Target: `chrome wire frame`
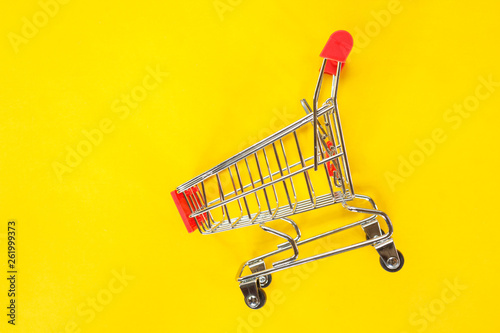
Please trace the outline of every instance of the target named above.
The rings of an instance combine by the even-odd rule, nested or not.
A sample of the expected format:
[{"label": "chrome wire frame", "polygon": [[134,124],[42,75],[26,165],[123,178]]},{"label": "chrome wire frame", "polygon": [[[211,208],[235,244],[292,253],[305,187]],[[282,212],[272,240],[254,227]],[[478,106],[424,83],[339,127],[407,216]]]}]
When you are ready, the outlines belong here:
[{"label": "chrome wire frame", "polygon": [[[306,112],[305,116],[295,122],[177,188],[178,193],[183,193],[191,211],[190,217],[195,218],[200,232],[206,234],[220,232],[255,224],[259,224],[338,203],[342,203],[354,199],[354,193],[336,101],[339,72],[334,77],[332,85],[332,95],[321,107],[317,107],[317,97],[321,88],[322,74],[318,81],[312,111],[305,100],[301,101]],[[319,142],[315,147],[316,154],[305,156],[297,132],[311,123],[315,124],[313,134],[315,142]],[[330,190],[326,193],[317,193],[309,172],[320,166]],[[300,181],[306,184],[308,197],[302,200],[297,200],[296,183]],[[217,185],[217,197],[208,197],[206,188],[207,182],[215,180]],[[291,161],[284,142],[294,143],[296,160]],[[220,177],[221,172],[229,177],[229,190],[225,190]],[[330,177],[327,167],[331,162],[335,167],[335,175]],[[281,187],[286,195],[279,197],[277,187]],[[214,210],[220,210],[222,218],[215,218]],[[277,167],[273,171],[270,165],[270,159]],[[318,117],[323,117],[323,125],[319,122]],[[243,178],[250,179],[247,183],[242,182]],[[234,217],[230,212],[240,212]],[[186,191],[194,187],[198,191]],[[333,143],[329,148],[327,141]],[[234,209],[228,209],[231,204]]]},{"label": "chrome wire frame", "polygon": [[[375,246],[379,245],[386,246],[388,241],[391,243],[389,245],[394,247],[394,251],[396,250],[391,239],[393,232],[393,227],[390,218],[383,212],[378,209],[375,203],[370,197],[362,195],[355,195],[355,199],[361,199],[367,201],[371,204],[372,209],[353,207],[345,205],[345,208],[351,211],[359,213],[372,214],[368,217],[360,220],[343,226],[314,236],[309,238],[298,241],[294,244],[291,242],[278,245],[278,249],[252,259],[244,263],[238,271],[237,280],[240,282],[251,279],[258,279],[279,271],[342,253],[368,246]],[[265,269],[243,276],[244,268],[255,262],[262,261],[267,258],[279,254],[292,248],[300,246],[357,226],[363,227],[372,224],[376,224],[379,230],[379,234],[374,237],[358,243],[328,251],[298,260],[295,260],[298,252],[294,248],[294,260],[290,260],[284,265],[280,265],[280,262],[273,263],[271,268]],[[386,223],[388,231],[387,233],[382,234],[377,218],[379,215]]]},{"label": "chrome wire frame", "polygon": [[[199,231],[203,234],[211,234],[257,224],[265,231],[285,239],[285,243],[278,245],[278,249],[244,263],[237,278],[239,282],[262,278],[274,272],[370,245],[375,247],[384,261],[398,257],[391,238],[393,231],[392,223],[387,215],[378,209],[373,200],[367,196],[355,194],[348,161],[337,102],[337,94],[341,67],[341,63],[337,62],[337,71],[333,78],[330,97],[320,106],[318,102],[327,60],[324,58],[313,97],[312,110],[306,100],[300,101],[307,115],[200,175],[176,188],[178,193],[183,193],[191,211],[190,217],[195,218]],[[370,215],[366,218],[300,241],[300,230],[296,224],[287,217],[311,210],[332,205],[340,202],[344,208],[350,211]],[[356,226],[361,226],[366,233],[368,240],[298,260],[298,246],[299,246]],[[245,267],[251,267],[256,262],[290,249],[294,252],[291,257],[274,263],[267,269],[262,265],[259,270],[253,269],[251,274],[242,276]],[[313,136],[308,144],[313,143],[314,148],[311,156],[306,156],[297,133],[312,124]],[[271,228],[265,223],[279,219],[283,220],[293,225],[297,234],[295,238]],[[330,191],[321,194],[313,182],[311,175],[318,172],[322,173]],[[368,209],[350,206],[349,202],[355,199],[361,199],[369,202],[372,208]],[[208,181],[216,181],[217,196],[207,196]],[[300,181],[307,189],[307,197],[299,201],[298,185]],[[387,233],[383,234],[378,221],[378,217],[384,220],[387,226]],[[284,146],[288,141],[294,149],[294,161]],[[220,176],[223,173],[230,178],[229,186],[222,184]],[[384,256],[383,247],[391,247],[390,256]],[[330,163],[335,167],[332,175]],[[270,162],[275,163],[274,171]],[[196,187],[196,191],[189,190]]]}]

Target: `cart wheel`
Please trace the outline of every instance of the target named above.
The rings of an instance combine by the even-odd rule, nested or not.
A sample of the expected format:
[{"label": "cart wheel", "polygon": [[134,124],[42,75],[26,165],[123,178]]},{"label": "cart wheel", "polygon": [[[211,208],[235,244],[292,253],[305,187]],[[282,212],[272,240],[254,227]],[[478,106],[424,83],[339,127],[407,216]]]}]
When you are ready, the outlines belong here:
[{"label": "cart wheel", "polygon": [[272,276],[270,273],[269,275],[263,276],[259,278],[260,286],[261,288],[265,288],[269,286],[271,284],[272,280]]},{"label": "cart wheel", "polygon": [[383,258],[379,258],[380,263],[383,269],[384,268],[386,271],[391,272],[395,272],[400,271],[404,264],[404,257],[400,251],[399,250],[397,251],[400,259],[400,264],[397,268],[393,269],[390,268],[386,266],[386,265],[382,259]]},{"label": "cart wheel", "polygon": [[267,299],[266,293],[260,287],[258,290],[260,301],[259,303],[256,303],[256,298],[252,296],[249,296],[251,297],[245,299],[245,301],[246,305],[252,309],[258,309],[262,308],[265,304]]}]

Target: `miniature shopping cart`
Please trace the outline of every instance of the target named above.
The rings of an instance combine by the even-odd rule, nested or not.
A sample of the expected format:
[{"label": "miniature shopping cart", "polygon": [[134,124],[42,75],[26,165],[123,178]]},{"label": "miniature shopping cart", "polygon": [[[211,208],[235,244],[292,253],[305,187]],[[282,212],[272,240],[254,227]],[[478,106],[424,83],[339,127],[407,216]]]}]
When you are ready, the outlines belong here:
[{"label": "miniature shopping cart", "polygon": [[[378,251],[382,268],[394,273],[403,267],[404,259],[392,240],[393,226],[388,216],[379,210],[371,198],[354,192],[337,103],[337,95],[340,72],[353,45],[352,35],[345,31],[337,31],[331,35],[321,54],[323,60],[311,107],[304,99],[300,102],[306,112],[305,116],[193,179],[177,187],[172,196],[188,231],[198,230],[203,234],[211,234],[258,224],[261,229],[285,240],[276,250],[247,261],[239,272],[238,281],[247,305],[253,309],[263,307],[267,296],[262,289],[270,285],[272,273],[345,252],[371,245]],[[294,215],[340,203],[347,211],[364,214],[364,218],[303,240],[299,227],[290,217]],[[367,239],[357,243],[299,259],[299,246],[360,225]],[[332,74],[332,87],[324,103],[319,104],[320,92],[325,73]],[[277,219],[293,226],[292,234],[272,228],[269,224]],[[277,255],[283,256],[289,249],[292,255],[266,266],[264,259]],[[359,199],[366,201],[371,209],[355,207],[352,202]],[[385,233],[380,226],[382,220],[387,226]]]}]

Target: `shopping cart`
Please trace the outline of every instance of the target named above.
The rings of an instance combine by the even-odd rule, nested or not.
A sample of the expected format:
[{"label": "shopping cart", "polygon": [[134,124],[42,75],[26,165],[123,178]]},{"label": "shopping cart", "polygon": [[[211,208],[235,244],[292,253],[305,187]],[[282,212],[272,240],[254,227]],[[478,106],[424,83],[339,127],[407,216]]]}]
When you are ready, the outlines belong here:
[{"label": "shopping cart", "polygon": [[[323,59],[311,106],[304,99],[300,102],[306,112],[305,116],[193,179],[179,186],[171,194],[188,231],[198,230],[203,234],[211,234],[258,224],[261,229],[286,240],[276,250],[252,259],[243,264],[237,279],[247,305],[253,309],[261,308],[267,299],[263,289],[271,283],[271,275],[279,271],[345,252],[371,245],[378,251],[382,267],[391,273],[402,269],[405,260],[392,241],[393,227],[388,215],[379,210],[371,198],[354,192],[337,103],[337,95],[340,72],[353,45],[352,35],[345,31],[337,31],[331,35],[321,54]],[[369,214],[365,218],[302,240],[300,229],[290,216],[339,203],[350,212]],[[299,258],[299,246],[360,225],[366,236],[366,240],[303,258]],[[324,73],[333,75],[331,93],[322,105],[318,104]],[[270,227],[267,223],[278,219],[292,225],[294,230],[293,235]],[[292,256],[273,262],[267,269],[264,259],[292,249]],[[356,198],[368,202],[370,209],[351,205]],[[388,227],[385,233],[380,226],[382,219]],[[245,269],[250,273],[244,275]]]}]

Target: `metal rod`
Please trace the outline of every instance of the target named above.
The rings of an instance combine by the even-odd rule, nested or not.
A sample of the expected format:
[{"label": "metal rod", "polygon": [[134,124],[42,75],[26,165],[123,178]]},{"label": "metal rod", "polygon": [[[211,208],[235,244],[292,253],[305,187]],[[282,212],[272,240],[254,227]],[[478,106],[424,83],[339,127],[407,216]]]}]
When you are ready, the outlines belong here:
[{"label": "metal rod", "polygon": [[[238,180],[240,187],[242,193],[244,193],[244,189],[239,171],[237,164],[234,165]],[[244,196],[243,199],[247,212],[249,218],[251,219],[251,214],[249,208],[248,203],[246,199],[246,196]]]},{"label": "metal rod", "polygon": [[[273,144],[272,144],[276,159],[278,165],[279,171],[282,177],[284,175],[282,170],[280,161],[277,150],[274,142]],[[284,189],[289,203],[290,208],[292,208],[292,205],[285,180],[283,180]]]},{"label": "metal rod", "polygon": [[[267,186],[264,186],[264,181],[262,173],[259,162],[257,153],[254,154],[256,163],[258,170],[259,175],[261,180],[261,185],[266,201],[270,215],[271,213],[272,215],[270,203],[268,197],[266,189]],[[273,182],[271,180],[271,182],[269,185]]]},{"label": "metal rod", "polygon": [[317,159],[318,151],[318,136],[317,138],[318,132],[318,105],[319,95],[321,88],[324,71],[326,65],[327,59],[323,59],[323,60],[315,91],[313,99],[313,116],[314,138],[314,170],[316,171],[318,167],[318,157]]},{"label": "metal rod", "polygon": [[338,62],[337,67],[337,73],[335,77],[334,84],[335,88],[333,96],[334,109],[335,121],[338,135],[342,151],[344,154],[343,162],[344,166],[344,170],[346,174],[350,189],[351,195],[354,195],[354,191],[351,176],[345,145],[340,118],[337,101],[337,96],[341,64],[342,63]]}]

